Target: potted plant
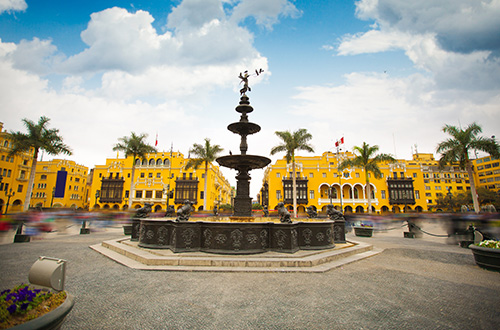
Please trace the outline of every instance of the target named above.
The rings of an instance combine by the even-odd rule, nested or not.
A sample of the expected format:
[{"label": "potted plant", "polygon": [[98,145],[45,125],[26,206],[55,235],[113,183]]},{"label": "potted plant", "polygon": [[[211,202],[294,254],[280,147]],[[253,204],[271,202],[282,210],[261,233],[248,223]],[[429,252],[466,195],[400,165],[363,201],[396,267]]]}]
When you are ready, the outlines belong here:
[{"label": "potted plant", "polygon": [[373,226],[369,224],[364,224],[363,222],[360,226],[356,226],[354,227],[354,231],[356,236],[367,237],[372,237],[373,233]]},{"label": "potted plant", "polygon": [[59,329],[65,318],[74,306],[74,297],[65,291],[54,292],[47,290],[34,289],[25,284],[21,284],[13,289],[4,291],[0,293],[0,329],[11,329],[15,330],[30,329]]},{"label": "potted plant", "polygon": [[477,244],[473,244],[469,245],[469,249],[471,249],[475,259],[476,264],[484,268],[500,271],[500,241],[490,240],[485,240]]}]

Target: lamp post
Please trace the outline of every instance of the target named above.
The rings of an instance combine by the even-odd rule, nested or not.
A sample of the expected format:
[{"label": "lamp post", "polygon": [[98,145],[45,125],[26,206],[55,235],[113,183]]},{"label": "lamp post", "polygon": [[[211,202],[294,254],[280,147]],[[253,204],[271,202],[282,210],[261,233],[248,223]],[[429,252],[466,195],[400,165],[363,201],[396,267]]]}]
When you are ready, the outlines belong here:
[{"label": "lamp post", "polygon": [[447,196],[449,204],[448,203],[448,208],[449,212],[453,212],[453,208],[452,201],[453,196],[451,192],[451,187],[448,187],[447,189],[448,191]]},{"label": "lamp post", "polygon": [[[100,196],[100,190],[96,190],[95,197],[95,205],[97,205],[97,200]],[[95,209],[95,206],[94,207]]]},{"label": "lamp post", "polygon": [[10,202],[10,198],[14,196],[15,194],[15,193],[11,187],[8,192],[5,193],[5,194],[8,198],[5,211],[4,214],[5,215],[7,215],[8,211],[9,204]]},{"label": "lamp post", "polygon": [[52,208],[53,207],[53,203],[55,194],[55,189],[56,191],[55,187],[53,187],[52,192],[51,203],[50,207]]}]

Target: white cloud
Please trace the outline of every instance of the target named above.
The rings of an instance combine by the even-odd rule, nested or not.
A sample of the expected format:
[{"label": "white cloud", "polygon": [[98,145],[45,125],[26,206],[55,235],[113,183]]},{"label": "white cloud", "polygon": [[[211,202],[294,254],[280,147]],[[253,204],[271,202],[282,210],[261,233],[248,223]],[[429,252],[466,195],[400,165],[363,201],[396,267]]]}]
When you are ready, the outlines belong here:
[{"label": "white cloud", "polygon": [[18,11],[22,11],[26,10],[27,6],[25,0],[0,0],[0,14],[7,12]]},{"label": "white cloud", "polygon": [[332,140],[344,135],[346,139],[346,147],[351,150],[354,145],[360,145],[364,142],[379,145],[383,152],[395,154],[400,158],[411,159],[411,146],[417,143],[420,152],[435,153],[435,148],[438,142],[444,139],[441,129],[444,124],[463,125],[476,121],[484,128],[485,136],[494,135],[500,125],[499,109],[497,105],[500,97],[498,93],[471,92],[467,94],[454,92],[436,92],[434,80],[418,74],[403,78],[391,78],[386,75],[353,73],[345,76],[346,82],[339,86],[310,86],[300,88],[295,98],[298,102],[293,112],[296,116],[307,117],[311,127],[322,127],[313,134],[319,150],[329,150],[333,147]]},{"label": "white cloud", "polygon": [[468,53],[477,50],[500,50],[500,42],[498,36],[500,29],[500,0],[442,0],[438,1],[432,0],[407,1],[393,0],[362,0],[357,3],[357,15],[362,19],[374,19],[384,29],[388,27],[403,32],[414,34],[426,34],[430,32],[435,34],[440,46],[447,51]]},{"label": "white cloud", "polygon": [[278,22],[278,18],[279,16],[296,18],[300,16],[301,12],[296,8],[294,4],[287,0],[242,0],[233,8],[232,19],[237,21],[241,21],[248,17],[254,17],[257,24],[262,25],[269,29]]},{"label": "white cloud", "polygon": [[352,55],[381,52],[399,49],[403,50],[416,67],[432,74],[438,89],[477,90],[497,90],[500,86],[500,62],[497,54],[500,49],[500,20],[494,18],[500,16],[500,1],[453,0],[437,1],[430,0],[418,1],[382,0],[362,0],[356,3],[358,18],[375,20],[374,28],[366,32],[343,37],[337,50],[339,55]]}]

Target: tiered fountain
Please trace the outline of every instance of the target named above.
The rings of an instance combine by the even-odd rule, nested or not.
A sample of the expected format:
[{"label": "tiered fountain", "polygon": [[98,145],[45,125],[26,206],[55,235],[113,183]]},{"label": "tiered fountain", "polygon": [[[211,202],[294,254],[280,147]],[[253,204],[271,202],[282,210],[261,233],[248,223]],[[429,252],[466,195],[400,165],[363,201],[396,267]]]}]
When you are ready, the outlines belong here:
[{"label": "tiered fountain", "polygon": [[228,126],[228,130],[241,136],[240,149],[241,155],[230,155],[222,157],[216,159],[219,165],[237,170],[238,172],[236,177],[237,181],[236,197],[234,199],[234,217],[251,217],[252,207],[252,200],[249,194],[249,186],[251,178],[249,174],[250,170],[263,168],[269,164],[271,160],[266,157],[246,154],[248,149],[247,136],[256,133],[260,131],[260,126],[254,123],[249,122],[247,114],[253,111],[253,109],[249,102],[249,98],[244,93],[241,97],[239,105],[236,107],[236,111],[241,113],[240,121],[233,123]]},{"label": "tiered fountain", "polygon": [[228,125],[228,130],[241,136],[240,149],[241,154],[224,156],[216,159],[219,165],[237,170],[237,185],[233,216],[227,217],[218,217],[196,218],[196,220],[182,221],[187,217],[178,217],[177,220],[171,219],[141,219],[138,238],[140,247],[148,248],[169,249],[175,252],[184,252],[199,251],[224,254],[249,254],[273,251],[293,253],[301,249],[308,250],[330,249],[335,246],[334,242],[345,243],[344,223],[338,223],[325,219],[306,219],[302,222],[291,222],[283,223],[275,218],[260,218],[257,222],[252,216],[252,200],[249,195],[250,176],[249,171],[267,166],[270,162],[270,158],[254,155],[247,155],[248,145],[246,136],[260,132],[260,126],[248,121],[248,115],[253,109],[246,94],[250,89],[248,85],[249,74],[239,76],[245,84],[241,91],[240,103],[235,110],[241,114],[240,121]]}]

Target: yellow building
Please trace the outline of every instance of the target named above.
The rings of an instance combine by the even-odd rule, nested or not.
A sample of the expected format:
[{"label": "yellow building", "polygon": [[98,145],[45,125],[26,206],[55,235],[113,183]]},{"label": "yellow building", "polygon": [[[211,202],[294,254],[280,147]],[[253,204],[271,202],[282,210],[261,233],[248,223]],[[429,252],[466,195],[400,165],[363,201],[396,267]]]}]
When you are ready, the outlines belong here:
[{"label": "yellow building", "polygon": [[[137,209],[148,203],[153,204],[153,212],[166,211],[167,205],[174,205],[176,209],[184,204],[185,199],[194,203],[195,210],[203,210],[204,186],[204,165],[196,169],[185,170],[185,166],[188,160],[179,152],[160,152],[147,154],[145,160],[136,159],[135,175],[133,193],[130,193],[130,188],[133,157],[106,159],[106,165],[96,165],[93,170],[92,181],[89,196],[89,203],[91,209],[110,209],[123,210],[128,208],[129,198],[132,198],[132,209]],[[207,196],[207,210],[212,210],[214,205],[231,204],[232,189],[229,183],[224,177],[218,166],[210,164],[208,169]]]},{"label": "yellow building", "polygon": [[[370,172],[369,177],[371,188],[371,199],[372,211],[377,213],[410,211],[419,212],[431,210],[436,199],[444,194],[458,192],[469,189],[469,183],[467,173],[456,166],[439,169],[437,160],[430,154],[414,154],[412,160],[399,160],[395,163],[383,163],[379,164],[382,174],[382,178],[376,179]],[[366,183],[364,170],[355,168],[349,168],[339,173],[338,166],[344,159],[355,157],[351,152],[339,153],[326,152],[321,156],[306,157],[296,156],[297,200],[298,212],[305,212],[305,207],[312,206],[317,210],[325,211],[327,205],[332,203],[336,209],[341,209],[345,212],[356,212],[360,213],[368,211],[368,202],[366,194]],[[283,158],[266,168],[260,195],[260,204],[267,205],[271,209],[276,209],[277,204],[283,201],[290,210],[293,204],[292,193],[291,165]]]},{"label": "yellow building", "polygon": [[12,146],[11,142],[7,139],[7,133],[3,129],[3,123],[0,122],[0,200],[0,213],[4,214],[7,208],[9,213],[22,211],[27,189],[32,161],[32,153],[26,153],[19,155],[9,156]]},{"label": "yellow building", "polygon": [[500,164],[499,159],[491,156],[487,156],[489,157],[484,157],[473,160],[473,165],[475,170],[476,188],[484,188],[496,191],[500,191]]},{"label": "yellow building", "polygon": [[87,201],[88,189],[87,185],[88,175],[88,168],[73,161],[60,159],[54,159],[50,161],[38,161],[36,167],[34,186],[32,192],[30,207],[39,207],[46,208],[50,207],[63,208],[84,209],[88,207]]}]

